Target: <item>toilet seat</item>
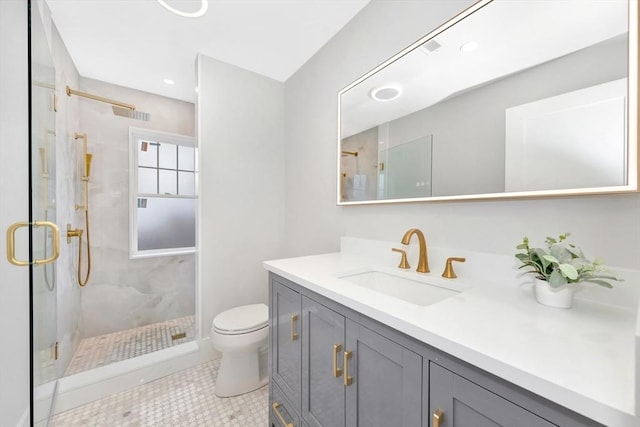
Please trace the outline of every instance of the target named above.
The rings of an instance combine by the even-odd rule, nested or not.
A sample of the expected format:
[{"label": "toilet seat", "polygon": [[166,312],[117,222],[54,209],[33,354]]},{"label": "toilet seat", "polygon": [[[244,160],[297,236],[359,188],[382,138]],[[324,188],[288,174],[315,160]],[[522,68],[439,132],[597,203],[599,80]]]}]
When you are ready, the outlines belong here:
[{"label": "toilet seat", "polygon": [[253,332],[264,328],[268,326],[268,307],[264,304],[251,304],[230,309],[223,312],[216,316],[213,321],[213,330],[221,334],[228,335],[238,335]]}]

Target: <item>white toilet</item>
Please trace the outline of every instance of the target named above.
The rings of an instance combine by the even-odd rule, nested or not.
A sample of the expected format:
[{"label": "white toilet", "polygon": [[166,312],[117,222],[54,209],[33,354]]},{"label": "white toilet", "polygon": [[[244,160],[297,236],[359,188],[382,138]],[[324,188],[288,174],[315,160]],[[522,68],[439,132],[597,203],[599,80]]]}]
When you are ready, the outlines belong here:
[{"label": "white toilet", "polygon": [[268,329],[268,307],[264,304],[253,304],[233,308],[221,313],[214,318],[211,330],[212,346],[223,354],[215,387],[215,395],[219,397],[228,397],[240,395],[257,389],[265,385],[268,380],[267,369],[261,369],[261,365],[266,368]]}]

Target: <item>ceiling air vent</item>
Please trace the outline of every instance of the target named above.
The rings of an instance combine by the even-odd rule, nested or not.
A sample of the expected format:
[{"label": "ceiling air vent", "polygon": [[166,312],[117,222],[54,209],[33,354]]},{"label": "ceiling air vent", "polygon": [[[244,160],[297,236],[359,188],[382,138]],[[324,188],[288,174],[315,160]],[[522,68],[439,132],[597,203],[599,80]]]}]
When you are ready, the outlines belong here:
[{"label": "ceiling air vent", "polygon": [[436,52],[443,46],[434,39],[432,39],[426,42],[420,47],[424,53],[428,55],[436,53]]}]

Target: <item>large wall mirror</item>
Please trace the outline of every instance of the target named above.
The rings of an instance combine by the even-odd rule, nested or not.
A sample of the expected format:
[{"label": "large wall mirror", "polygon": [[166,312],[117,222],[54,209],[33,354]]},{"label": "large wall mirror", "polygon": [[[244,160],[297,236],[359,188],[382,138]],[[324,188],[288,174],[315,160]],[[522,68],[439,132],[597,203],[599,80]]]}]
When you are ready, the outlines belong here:
[{"label": "large wall mirror", "polygon": [[338,204],[351,204],[553,196],[629,192],[638,190],[637,95],[638,10],[636,0],[565,0],[551,1],[529,0],[482,0],[339,92],[338,191]]}]

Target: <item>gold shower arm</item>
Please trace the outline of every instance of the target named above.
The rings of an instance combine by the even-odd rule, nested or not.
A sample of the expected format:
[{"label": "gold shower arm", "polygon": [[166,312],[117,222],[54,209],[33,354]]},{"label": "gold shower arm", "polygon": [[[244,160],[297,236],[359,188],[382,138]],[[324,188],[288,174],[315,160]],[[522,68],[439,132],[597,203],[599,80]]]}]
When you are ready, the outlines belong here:
[{"label": "gold shower arm", "polygon": [[134,111],[136,109],[135,105],[125,103],[99,96],[84,92],[72,89],[68,86],[66,86],[66,93],[68,96],[75,95],[106,103],[111,104],[116,106]]}]

